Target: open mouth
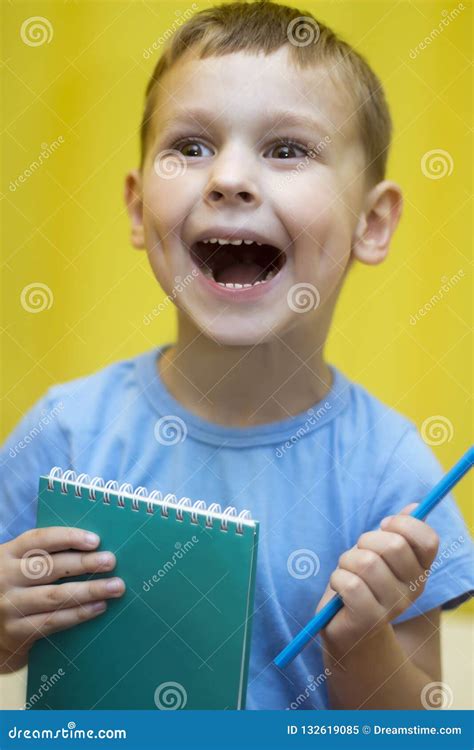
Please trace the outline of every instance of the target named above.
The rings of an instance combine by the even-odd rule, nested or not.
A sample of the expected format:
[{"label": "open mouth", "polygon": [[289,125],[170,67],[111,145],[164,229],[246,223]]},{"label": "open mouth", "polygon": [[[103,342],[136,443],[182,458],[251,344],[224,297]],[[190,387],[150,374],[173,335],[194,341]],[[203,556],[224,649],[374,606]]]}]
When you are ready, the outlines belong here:
[{"label": "open mouth", "polygon": [[205,276],[223,287],[232,288],[247,288],[268,282],[280,272],[286,261],[286,253],[275,246],[247,239],[228,239],[210,238],[195,242],[191,247],[191,256],[196,265]]}]

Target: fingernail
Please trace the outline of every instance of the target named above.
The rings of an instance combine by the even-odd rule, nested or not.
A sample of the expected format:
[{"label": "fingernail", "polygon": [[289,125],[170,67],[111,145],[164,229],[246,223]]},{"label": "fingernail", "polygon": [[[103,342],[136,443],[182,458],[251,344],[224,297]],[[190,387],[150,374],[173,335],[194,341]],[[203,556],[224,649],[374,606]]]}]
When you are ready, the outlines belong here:
[{"label": "fingernail", "polygon": [[85,540],[86,544],[90,546],[94,546],[100,541],[100,537],[97,534],[89,532],[85,534]]},{"label": "fingernail", "polygon": [[394,516],[387,516],[381,521],[380,526],[383,528],[387,526],[389,522],[393,517]]},{"label": "fingernail", "polygon": [[99,566],[104,567],[102,566],[107,566],[107,567],[113,563],[113,558],[110,552],[104,552],[99,554],[97,558],[98,564]]},{"label": "fingernail", "polygon": [[102,601],[98,602],[95,602],[90,604],[90,609],[95,612],[100,611],[102,611],[106,609],[106,603]]},{"label": "fingernail", "polygon": [[120,590],[122,585],[120,579],[112,579],[107,582],[106,586],[106,590],[112,592],[116,592]]}]

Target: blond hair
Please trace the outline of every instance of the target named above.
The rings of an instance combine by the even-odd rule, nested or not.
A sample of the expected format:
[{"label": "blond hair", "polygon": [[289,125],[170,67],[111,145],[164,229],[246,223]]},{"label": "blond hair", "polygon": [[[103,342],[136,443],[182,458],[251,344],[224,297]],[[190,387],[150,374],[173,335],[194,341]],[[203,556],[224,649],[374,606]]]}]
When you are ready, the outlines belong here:
[{"label": "blond hair", "polygon": [[[391,117],[380,81],[363,56],[310,13],[266,0],[258,0],[254,2],[234,2],[205,9],[195,14],[172,35],[156,65],[146,89],[145,104],[140,133],[141,147],[141,169],[144,163],[150,135],[150,125],[156,103],[159,79],[190,49],[201,59],[243,51],[269,55],[285,45],[289,47],[291,61],[301,69],[324,64],[345,88],[354,105],[354,115],[367,162],[366,174],[371,182],[384,179],[392,129]],[[312,33],[314,37],[308,44],[303,37]]]}]

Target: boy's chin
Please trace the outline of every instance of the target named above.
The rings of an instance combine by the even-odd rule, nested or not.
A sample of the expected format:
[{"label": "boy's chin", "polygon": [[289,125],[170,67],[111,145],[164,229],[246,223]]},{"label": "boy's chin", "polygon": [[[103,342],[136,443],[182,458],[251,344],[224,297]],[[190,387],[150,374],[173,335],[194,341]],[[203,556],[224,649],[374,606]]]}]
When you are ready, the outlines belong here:
[{"label": "boy's chin", "polygon": [[256,346],[273,340],[275,336],[282,333],[285,327],[284,325],[264,325],[260,322],[254,321],[240,321],[227,324],[221,321],[215,321],[207,325],[198,325],[202,333],[216,344],[222,346]]}]

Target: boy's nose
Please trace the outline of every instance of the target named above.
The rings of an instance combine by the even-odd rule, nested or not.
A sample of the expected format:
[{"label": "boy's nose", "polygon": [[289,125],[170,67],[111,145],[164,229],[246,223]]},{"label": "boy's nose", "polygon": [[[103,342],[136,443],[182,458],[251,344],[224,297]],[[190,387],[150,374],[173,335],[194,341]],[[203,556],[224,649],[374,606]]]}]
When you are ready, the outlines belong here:
[{"label": "boy's nose", "polygon": [[215,175],[206,188],[206,198],[207,202],[213,205],[218,204],[226,205],[227,204],[237,206],[247,204],[253,207],[257,207],[262,202],[260,192],[256,184],[249,178],[243,175],[230,171],[223,174]]},{"label": "boy's nose", "polygon": [[257,202],[255,196],[252,192],[245,190],[236,191],[231,189],[224,189],[214,189],[210,190],[207,197],[209,201],[214,204],[219,202],[222,203],[232,203],[239,204],[243,203],[250,204],[256,204]]}]

